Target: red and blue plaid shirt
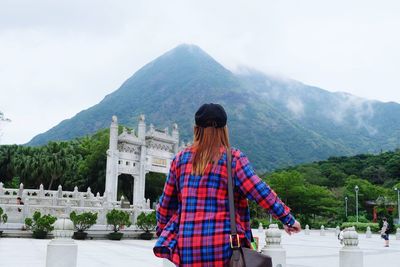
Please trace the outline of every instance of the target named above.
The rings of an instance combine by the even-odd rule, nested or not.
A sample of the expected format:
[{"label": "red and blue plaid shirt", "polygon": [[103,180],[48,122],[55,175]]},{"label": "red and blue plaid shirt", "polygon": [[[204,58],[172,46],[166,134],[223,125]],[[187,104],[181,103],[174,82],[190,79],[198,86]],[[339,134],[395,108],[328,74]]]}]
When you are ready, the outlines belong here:
[{"label": "red and blue plaid shirt", "polygon": [[[157,210],[157,233],[158,239],[153,250],[156,256],[169,259],[178,266],[188,267],[219,266],[227,266],[232,253],[229,240],[230,228],[227,176],[227,157],[225,148],[221,148],[222,155],[217,164],[208,164],[203,175],[192,175],[193,148],[187,148],[176,155],[171,164],[170,170]],[[247,158],[242,152],[236,149],[232,149],[232,174],[235,184],[235,206],[237,231],[243,246],[250,247],[251,234],[249,208],[247,199],[255,201],[261,206],[270,212],[284,224],[291,225],[296,221],[290,213],[290,209],[281,201],[273,190],[256,175]]]}]

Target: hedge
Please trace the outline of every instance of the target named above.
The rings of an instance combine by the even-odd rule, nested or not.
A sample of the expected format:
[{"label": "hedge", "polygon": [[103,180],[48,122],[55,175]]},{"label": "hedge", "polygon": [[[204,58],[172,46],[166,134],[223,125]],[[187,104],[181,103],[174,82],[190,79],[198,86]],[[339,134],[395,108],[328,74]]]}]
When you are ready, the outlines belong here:
[{"label": "hedge", "polygon": [[341,227],[344,228],[350,227],[354,226],[355,227],[357,231],[365,232],[368,226],[370,227],[371,231],[376,233],[380,231],[380,228],[378,223],[364,223],[358,222],[360,223],[354,222],[346,222],[342,223]]}]

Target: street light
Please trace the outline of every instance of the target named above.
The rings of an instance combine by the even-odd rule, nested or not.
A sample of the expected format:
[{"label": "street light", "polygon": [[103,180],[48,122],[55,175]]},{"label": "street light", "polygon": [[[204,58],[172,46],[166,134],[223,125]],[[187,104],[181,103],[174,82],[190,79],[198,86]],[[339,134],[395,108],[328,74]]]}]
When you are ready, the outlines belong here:
[{"label": "street light", "polygon": [[356,185],[354,189],[355,189],[356,197],[356,221],[358,224],[358,195],[359,187]]},{"label": "street light", "polygon": [[400,188],[395,187],[394,190],[397,191],[397,195],[398,209],[398,224],[400,224]]},{"label": "street light", "polygon": [[345,214],[347,220],[348,214],[348,198],[346,195],[345,200]]}]

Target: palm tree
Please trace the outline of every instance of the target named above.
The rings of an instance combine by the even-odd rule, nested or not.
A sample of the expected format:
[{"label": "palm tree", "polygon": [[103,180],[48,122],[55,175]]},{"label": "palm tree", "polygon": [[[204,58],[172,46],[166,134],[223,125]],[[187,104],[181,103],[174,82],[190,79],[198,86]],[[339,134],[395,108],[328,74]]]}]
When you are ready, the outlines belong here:
[{"label": "palm tree", "polygon": [[51,142],[45,146],[43,151],[43,155],[42,160],[43,158],[42,166],[45,174],[50,176],[50,180],[48,188],[50,190],[54,182],[62,177],[72,165],[74,160],[72,150],[70,146],[67,142]]}]

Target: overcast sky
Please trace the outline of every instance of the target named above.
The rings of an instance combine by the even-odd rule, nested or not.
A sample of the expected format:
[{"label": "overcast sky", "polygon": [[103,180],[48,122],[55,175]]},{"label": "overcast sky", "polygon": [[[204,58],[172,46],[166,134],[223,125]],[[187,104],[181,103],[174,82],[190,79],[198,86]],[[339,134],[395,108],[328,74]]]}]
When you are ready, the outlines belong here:
[{"label": "overcast sky", "polygon": [[139,68],[163,53],[182,43],[196,44],[232,71],[242,64],[268,73],[286,76],[331,91],[345,91],[364,98],[400,102],[400,1],[337,0],[333,1],[308,0],[196,1],[183,0],[179,1],[119,0],[105,1],[97,0],[39,1],[0,0],[0,111],[13,122],[0,124],[0,144],[25,143],[37,134],[45,131],[67,118],[101,101],[104,96],[114,91]]}]

